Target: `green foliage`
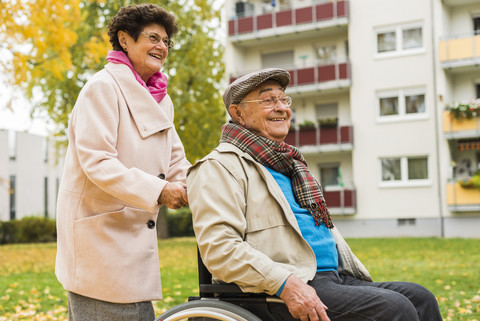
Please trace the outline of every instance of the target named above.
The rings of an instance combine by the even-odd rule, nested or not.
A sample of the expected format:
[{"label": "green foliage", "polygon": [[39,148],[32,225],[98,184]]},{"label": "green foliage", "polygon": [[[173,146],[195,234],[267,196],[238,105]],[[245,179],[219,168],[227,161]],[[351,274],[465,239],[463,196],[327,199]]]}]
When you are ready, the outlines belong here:
[{"label": "green foliage", "polygon": [[458,120],[466,119],[470,119],[480,117],[480,101],[476,100],[478,101],[472,101],[468,103],[464,102],[459,103],[459,102],[454,103],[448,106],[447,107],[448,112],[449,111],[451,118]]},{"label": "green foliage", "polygon": [[305,121],[301,123],[298,125],[301,130],[303,129],[304,130],[309,130],[315,128],[315,126],[314,122],[309,120],[305,120]]},{"label": "green foliage", "polygon": [[178,210],[169,210],[167,215],[168,235],[171,237],[194,236],[192,218],[192,214],[188,206]]},{"label": "green foliage", "polygon": [[[0,18],[6,23],[0,27],[0,41],[2,48],[10,51],[13,55],[13,64],[3,67],[12,77],[11,84],[24,90],[26,96],[36,103],[32,115],[49,119],[55,126],[57,139],[66,143],[66,131],[69,117],[79,92],[91,75],[104,67],[107,51],[111,49],[106,32],[106,27],[111,17],[123,6],[147,1],[109,0],[68,0],[63,2],[14,0],[5,2],[0,1]],[[183,0],[177,1],[161,0],[156,3],[175,15],[180,32],[174,38],[176,45],[170,52],[163,69],[169,80],[168,89],[176,110],[175,125],[185,147],[189,160],[193,162],[208,153],[218,142],[220,135],[220,126],[226,119],[220,93],[220,83],[224,74],[223,57],[223,47],[215,36],[220,26],[220,8],[214,8],[214,0]],[[43,98],[40,102],[33,99],[37,90]]]},{"label": "green foliage", "polygon": [[0,222],[0,244],[17,243],[51,242],[56,240],[56,224],[55,220],[39,217],[25,217],[20,220],[16,220]]},{"label": "green foliage", "polygon": [[480,170],[477,170],[472,177],[463,179],[464,180],[459,180],[458,183],[464,188],[471,188],[480,189]]}]

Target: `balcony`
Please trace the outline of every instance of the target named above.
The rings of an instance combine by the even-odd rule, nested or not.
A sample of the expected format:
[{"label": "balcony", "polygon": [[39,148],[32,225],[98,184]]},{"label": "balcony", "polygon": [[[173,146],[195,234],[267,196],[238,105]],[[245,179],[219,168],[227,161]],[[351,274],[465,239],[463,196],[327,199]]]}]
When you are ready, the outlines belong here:
[{"label": "balcony", "polygon": [[447,204],[449,211],[454,212],[465,212],[480,211],[480,190],[473,188],[465,188],[461,186],[458,182],[449,182],[447,185]]},{"label": "balcony", "polygon": [[446,139],[460,139],[465,138],[480,137],[480,129],[479,118],[464,119],[458,120],[451,117],[449,111],[443,111],[443,129]]},{"label": "balcony", "polygon": [[330,128],[320,128],[316,127],[311,129],[302,129],[292,128],[284,141],[287,143],[296,146],[303,154],[307,154],[327,152],[351,151],[353,147],[353,126],[337,126]]},{"label": "balcony", "polygon": [[[319,91],[323,91],[328,92],[337,91],[351,87],[351,67],[349,62],[333,62],[328,64],[319,64],[312,66],[299,68],[297,65],[292,68],[286,68],[290,74],[291,78],[290,83],[287,89],[287,93],[291,94],[294,93],[313,93],[318,94]],[[232,82],[242,75],[237,76],[239,77],[231,77],[229,82]]]},{"label": "balcony", "polygon": [[258,45],[258,39],[262,38],[262,44],[279,40],[274,38],[282,34],[282,41],[289,40],[288,36],[292,39],[298,39],[300,33],[304,36],[312,36],[322,34],[332,34],[338,32],[340,27],[344,27],[345,33],[348,26],[349,4],[347,0],[333,0],[335,1],[304,7],[296,8],[292,8],[261,14],[255,14],[230,20],[228,23],[228,31],[229,41],[244,46]]},{"label": "balcony", "polygon": [[340,187],[334,187],[330,188],[326,187],[323,192],[326,203],[329,210],[331,214],[338,215],[350,215],[356,213],[356,194],[354,189],[344,189]]},{"label": "balcony", "polygon": [[474,35],[470,32],[469,34],[465,34],[450,36],[440,41],[439,49],[439,53],[441,64],[444,69],[448,69],[454,72],[467,72],[472,71],[472,67],[477,67],[480,63],[480,35]]},{"label": "balcony", "polygon": [[478,0],[444,0],[442,1],[445,5],[450,6],[459,6],[469,4],[477,4],[478,2]]}]

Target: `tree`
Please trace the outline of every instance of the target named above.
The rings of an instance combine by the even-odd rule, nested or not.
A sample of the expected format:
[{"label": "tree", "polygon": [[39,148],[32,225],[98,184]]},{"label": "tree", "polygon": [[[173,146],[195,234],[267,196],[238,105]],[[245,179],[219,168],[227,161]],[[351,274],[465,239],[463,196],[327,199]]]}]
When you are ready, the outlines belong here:
[{"label": "tree", "polygon": [[[69,116],[79,92],[90,76],[104,66],[107,51],[111,48],[106,31],[106,24],[121,6],[146,1],[94,0],[35,0],[0,0],[0,18],[3,22],[0,28],[0,41],[2,49],[10,51],[14,57],[12,63],[1,66],[12,76],[11,85],[21,88],[32,102],[37,91],[41,93],[42,99],[33,106],[32,116],[45,116],[56,126],[55,135],[60,139],[66,140],[66,131]],[[222,105],[219,86],[224,72],[222,57],[223,48],[216,37],[216,31],[220,26],[220,10],[214,7],[214,0],[183,0],[179,1],[161,0],[158,4],[174,14],[177,20],[179,32],[174,38],[176,44],[169,54],[162,72],[166,74],[169,80],[168,88],[176,110],[175,125],[187,152],[187,157],[192,162],[206,154],[218,143],[220,127],[225,120],[225,111]]]}]

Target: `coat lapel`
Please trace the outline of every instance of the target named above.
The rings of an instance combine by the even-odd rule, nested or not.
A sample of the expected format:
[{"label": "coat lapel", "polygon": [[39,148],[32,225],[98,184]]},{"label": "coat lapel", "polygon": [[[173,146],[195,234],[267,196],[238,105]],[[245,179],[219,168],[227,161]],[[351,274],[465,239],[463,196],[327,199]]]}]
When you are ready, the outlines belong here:
[{"label": "coat lapel", "polygon": [[143,139],[153,134],[173,127],[173,112],[171,109],[172,103],[168,93],[159,104],[156,102],[147,89],[140,85],[127,65],[108,63],[104,68],[110,73],[117,83],[123,95],[136,126],[140,134]]}]

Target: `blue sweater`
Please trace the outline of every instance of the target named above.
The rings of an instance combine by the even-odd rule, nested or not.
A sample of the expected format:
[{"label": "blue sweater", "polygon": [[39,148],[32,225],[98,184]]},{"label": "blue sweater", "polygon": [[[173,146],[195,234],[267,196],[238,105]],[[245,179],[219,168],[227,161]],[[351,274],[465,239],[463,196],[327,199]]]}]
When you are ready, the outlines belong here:
[{"label": "blue sweater", "polygon": [[338,254],[335,240],[329,230],[322,222],[321,225],[316,225],[312,216],[308,210],[301,208],[295,199],[290,178],[267,167],[267,169],[273,176],[283,192],[296,218],[303,237],[311,247],[315,253],[317,264],[317,271],[333,271],[338,269]]}]

